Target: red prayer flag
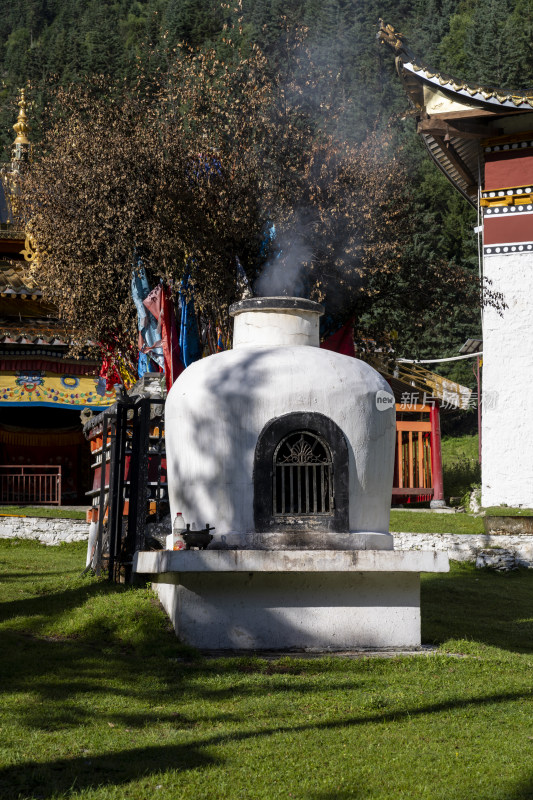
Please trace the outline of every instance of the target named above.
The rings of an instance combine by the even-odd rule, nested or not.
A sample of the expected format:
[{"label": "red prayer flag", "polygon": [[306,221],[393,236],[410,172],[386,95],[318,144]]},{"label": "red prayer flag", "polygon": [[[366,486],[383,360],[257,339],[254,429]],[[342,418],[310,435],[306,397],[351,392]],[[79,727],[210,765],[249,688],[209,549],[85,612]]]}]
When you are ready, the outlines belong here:
[{"label": "red prayer flag", "polygon": [[157,321],[160,332],[165,366],[165,376],[167,392],[169,391],[174,382],[184,369],[179,344],[179,339],[174,309],[168,289],[160,284],[151,291],[142,303]]},{"label": "red prayer flag", "polygon": [[352,319],[321,343],[321,348],[356,358],[353,336],[353,326],[354,320]]}]

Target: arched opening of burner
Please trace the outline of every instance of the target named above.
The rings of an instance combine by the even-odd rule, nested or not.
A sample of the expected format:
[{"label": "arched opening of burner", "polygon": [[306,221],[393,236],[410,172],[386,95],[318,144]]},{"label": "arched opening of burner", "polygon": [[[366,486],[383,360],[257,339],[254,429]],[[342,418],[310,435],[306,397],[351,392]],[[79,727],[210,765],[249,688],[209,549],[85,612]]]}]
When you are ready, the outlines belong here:
[{"label": "arched opening of burner", "polygon": [[301,430],[290,434],[282,439],[274,451],[273,466],[273,516],[283,520],[295,515],[302,517],[312,515],[334,515],[333,461],[329,446],[323,438],[308,430]]},{"label": "arched opening of burner", "polygon": [[265,427],[259,437],[255,453],[254,476],[254,515],[256,531],[280,531],[303,530],[348,531],[348,450],[344,434],[332,420],[321,414],[303,412],[287,414],[270,421]]}]

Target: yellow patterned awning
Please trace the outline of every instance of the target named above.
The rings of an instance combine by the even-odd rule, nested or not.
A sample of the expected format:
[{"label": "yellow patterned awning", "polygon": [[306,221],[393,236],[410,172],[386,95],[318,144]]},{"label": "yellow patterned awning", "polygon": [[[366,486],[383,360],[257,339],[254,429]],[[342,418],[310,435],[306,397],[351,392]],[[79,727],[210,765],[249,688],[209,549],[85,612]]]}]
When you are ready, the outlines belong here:
[{"label": "yellow patterned awning", "polygon": [[33,406],[67,408],[75,409],[85,407],[103,409],[113,404],[116,400],[114,391],[106,392],[103,397],[96,393],[96,389],[98,378],[94,377],[76,375],[62,374],[38,370],[5,371],[0,374],[0,406]]}]

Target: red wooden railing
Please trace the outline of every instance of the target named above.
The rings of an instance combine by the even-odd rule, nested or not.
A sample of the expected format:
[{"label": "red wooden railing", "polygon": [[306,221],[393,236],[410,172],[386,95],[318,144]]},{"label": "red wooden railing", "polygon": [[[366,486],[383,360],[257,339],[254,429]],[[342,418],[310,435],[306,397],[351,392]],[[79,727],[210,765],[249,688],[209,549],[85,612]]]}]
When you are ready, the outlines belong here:
[{"label": "red wooden railing", "polygon": [[23,504],[42,505],[61,504],[61,466],[52,465],[0,466],[0,504]]},{"label": "red wooden railing", "polygon": [[[427,405],[413,404],[405,408],[398,404],[396,405],[397,415],[396,427],[397,435],[396,456],[393,487],[393,502],[398,502],[399,497],[410,497],[414,500],[428,500],[434,498],[435,494],[434,477],[434,461],[435,455],[433,451],[435,440],[434,430],[435,424],[431,417],[432,406]],[[440,451],[438,456],[440,460]]]}]

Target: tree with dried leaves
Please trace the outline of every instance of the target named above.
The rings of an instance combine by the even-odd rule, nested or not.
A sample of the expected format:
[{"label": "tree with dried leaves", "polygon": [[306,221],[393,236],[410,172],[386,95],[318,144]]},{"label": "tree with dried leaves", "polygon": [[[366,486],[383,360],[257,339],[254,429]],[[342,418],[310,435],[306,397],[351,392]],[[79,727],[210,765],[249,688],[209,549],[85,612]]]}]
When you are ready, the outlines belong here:
[{"label": "tree with dried leaves", "polygon": [[[316,77],[311,58],[300,35],[289,41],[283,74],[272,75],[262,51],[246,42],[237,22],[218,50],[178,48],[168,60],[168,66],[147,77],[141,74],[134,86],[94,79],[81,86],[58,88],[46,114],[45,134],[33,163],[23,176],[21,188],[25,221],[39,252],[33,268],[46,296],[56,304],[62,319],[78,331],[80,341],[89,339],[112,347],[131,348],[138,337],[130,288],[133,259],[140,257],[152,282],[162,280],[176,293],[185,274],[201,315],[228,325],[227,306],[238,298],[236,263],[242,264],[249,282],[262,294],[307,294],[326,303],[329,326],[356,314],[360,317],[392,289],[396,275],[413,275],[406,288],[411,296],[423,285],[419,306],[438,305],[426,276],[430,266],[405,261],[413,231],[403,167],[387,141],[371,135],[362,146],[335,138],[335,120],[341,109],[333,109]],[[449,289],[476,303],[478,289],[467,274],[457,268],[445,274]]]}]

